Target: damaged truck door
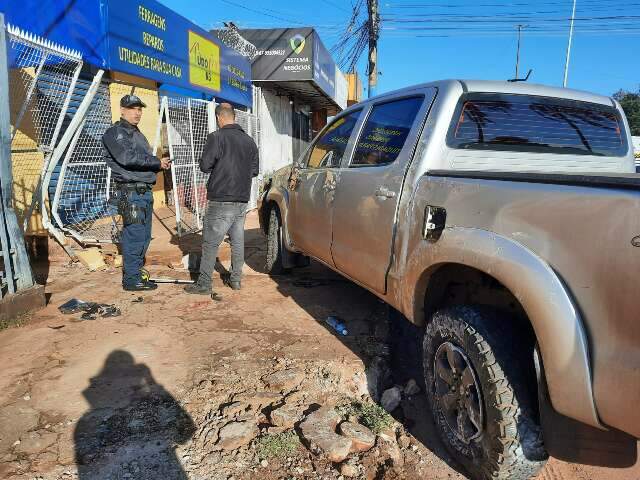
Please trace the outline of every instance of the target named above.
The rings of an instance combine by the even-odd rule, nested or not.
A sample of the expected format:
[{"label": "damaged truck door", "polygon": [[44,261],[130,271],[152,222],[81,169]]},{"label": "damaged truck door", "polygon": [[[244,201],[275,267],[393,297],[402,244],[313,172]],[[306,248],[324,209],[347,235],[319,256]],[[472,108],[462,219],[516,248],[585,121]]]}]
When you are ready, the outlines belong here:
[{"label": "damaged truck door", "polygon": [[349,165],[342,170],[334,204],[332,253],[335,266],[343,273],[363,283],[377,292],[386,293],[386,277],[390,262],[393,245],[396,214],[406,171],[409,165],[426,116],[435,94],[434,88],[420,90],[406,97],[374,103],[361,130]]}]

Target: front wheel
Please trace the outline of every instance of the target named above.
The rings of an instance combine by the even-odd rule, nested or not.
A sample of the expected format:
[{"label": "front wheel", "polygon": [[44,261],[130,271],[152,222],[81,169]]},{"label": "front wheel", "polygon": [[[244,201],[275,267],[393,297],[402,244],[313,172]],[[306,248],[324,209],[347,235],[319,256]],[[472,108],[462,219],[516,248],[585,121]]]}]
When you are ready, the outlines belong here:
[{"label": "front wheel", "polygon": [[289,272],[289,269],[285,268],[283,264],[283,249],[282,226],[276,207],[270,209],[267,237],[266,271],[268,274],[277,275]]},{"label": "front wheel", "polygon": [[541,432],[535,413],[535,385],[530,385],[526,356],[518,346],[518,336],[511,319],[502,317],[495,311],[478,307],[456,306],[436,312],[426,330],[423,348],[423,363],[427,393],[437,429],[446,447],[456,460],[464,466],[475,480],[524,480],[533,476],[545,463],[547,456],[541,440]]}]

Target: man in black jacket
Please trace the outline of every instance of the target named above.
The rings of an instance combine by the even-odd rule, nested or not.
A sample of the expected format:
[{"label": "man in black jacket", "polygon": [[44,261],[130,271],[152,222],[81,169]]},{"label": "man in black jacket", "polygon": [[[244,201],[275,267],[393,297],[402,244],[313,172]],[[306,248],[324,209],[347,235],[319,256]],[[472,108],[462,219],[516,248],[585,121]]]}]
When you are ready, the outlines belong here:
[{"label": "man in black jacket", "polygon": [[121,119],[106,131],[102,138],[104,159],[117,186],[113,196],[118,201],[118,213],[123,217],[123,228],[121,239],[121,245],[123,257],[123,288],[128,291],[154,290],[158,286],[142,277],[144,260],[151,238],[153,203],[152,188],[156,181],[157,171],[170,169],[170,161],[167,156],[160,159],[153,155],[149,143],[137,126],[141,120],[142,110],[146,106],[136,95],[125,95],[120,101]]},{"label": "man in black jacket", "polygon": [[230,104],[224,103],[216,106],[216,117],[219,129],[208,136],[200,162],[201,172],[210,173],[207,188],[207,196],[208,202],[204,221],[202,255],[199,278],[196,283],[185,288],[186,293],[209,295],[216,301],[222,298],[212,290],[212,278],[219,246],[228,232],[231,241],[232,259],[231,272],[229,286],[235,290],[241,289],[241,279],[244,262],[244,228],[246,211],[251,192],[252,178],[259,174],[259,160],[258,149],[252,138],[244,132],[240,126],[235,123],[235,112]]}]

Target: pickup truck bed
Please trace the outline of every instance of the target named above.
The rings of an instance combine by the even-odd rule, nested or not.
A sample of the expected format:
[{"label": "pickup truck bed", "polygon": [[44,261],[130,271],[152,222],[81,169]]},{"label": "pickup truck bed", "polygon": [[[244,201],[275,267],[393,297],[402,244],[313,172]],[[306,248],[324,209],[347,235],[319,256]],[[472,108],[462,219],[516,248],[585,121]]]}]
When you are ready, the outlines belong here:
[{"label": "pickup truck bed", "polygon": [[[447,214],[446,227],[441,242],[456,229],[480,229],[516,242],[545,260],[564,284],[579,309],[593,378],[585,378],[583,386],[554,383],[554,364],[561,370],[571,366],[580,340],[573,331],[566,331],[558,338],[558,333],[537,328],[536,333],[543,355],[549,387],[555,404],[580,402],[578,392],[587,390],[591,381],[597,414],[602,422],[640,437],[640,413],[636,407],[640,402],[640,373],[638,304],[640,285],[637,275],[640,270],[640,179],[637,175],[567,175],[523,173],[431,171],[419,182],[415,197],[416,221],[420,226],[424,209],[428,205],[445,206]],[[550,296],[540,308],[550,307],[555,299]],[[549,341],[553,348],[545,348],[544,341]],[[556,396],[552,394],[565,390],[566,394]],[[579,377],[577,369],[573,380],[577,382]],[[524,290],[513,294],[527,295]],[[496,252],[497,263],[501,252]]]}]

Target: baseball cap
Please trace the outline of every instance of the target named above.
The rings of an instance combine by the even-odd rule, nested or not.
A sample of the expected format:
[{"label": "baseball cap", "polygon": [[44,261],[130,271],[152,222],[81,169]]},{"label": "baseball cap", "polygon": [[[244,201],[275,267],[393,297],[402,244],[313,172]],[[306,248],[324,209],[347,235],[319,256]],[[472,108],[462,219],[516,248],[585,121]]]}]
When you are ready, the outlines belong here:
[{"label": "baseball cap", "polygon": [[120,106],[125,108],[129,108],[137,106],[144,107],[146,107],[146,105],[138,96],[129,94],[122,97],[120,101]]}]

